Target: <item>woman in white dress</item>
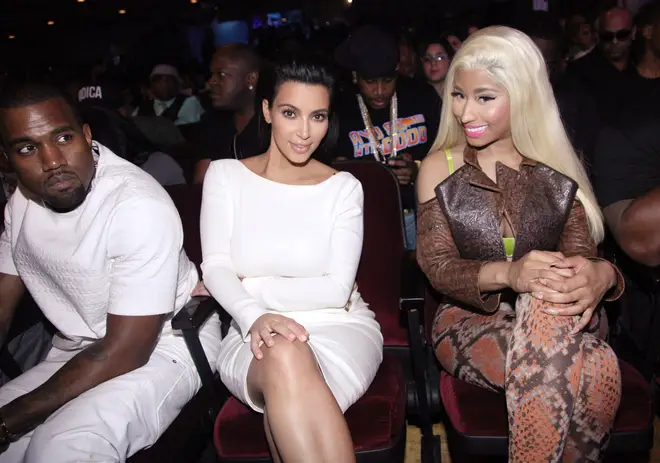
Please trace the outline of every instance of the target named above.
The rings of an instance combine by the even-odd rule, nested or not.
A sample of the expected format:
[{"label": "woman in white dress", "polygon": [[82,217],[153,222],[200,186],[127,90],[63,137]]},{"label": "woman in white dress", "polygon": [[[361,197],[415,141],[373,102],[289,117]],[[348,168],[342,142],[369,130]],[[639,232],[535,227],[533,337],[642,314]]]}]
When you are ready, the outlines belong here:
[{"label": "woman in white dress", "polygon": [[270,146],[265,154],[244,160],[233,159],[213,161],[205,177],[201,217],[202,267],[206,289],[234,319],[228,334],[223,341],[217,367],[224,383],[235,396],[256,411],[263,413],[266,435],[274,461],[355,462],[353,446],[343,412],[366,392],[382,361],[383,338],[373,313],[358,293],[355,280],[363,242],[363,190],[358,180],[347,172],[338,172],[314,159],[313,154],[328,137],[333,78],[325,67],[310,61],[291,61],[274,66],[270,80],[268,74],[261,76],[270,93],[262,102],[263,116],[272,129]]}]

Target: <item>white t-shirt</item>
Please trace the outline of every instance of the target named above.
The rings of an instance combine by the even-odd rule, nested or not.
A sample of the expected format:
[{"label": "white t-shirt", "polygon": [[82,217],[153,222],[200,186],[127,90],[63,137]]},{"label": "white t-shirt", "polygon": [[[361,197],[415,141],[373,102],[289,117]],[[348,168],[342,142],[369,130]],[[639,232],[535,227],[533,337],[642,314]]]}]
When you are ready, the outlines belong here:
[{"label": "white t-shirt", "polygon": [[[100,156],[91,189],[83,204],[70,213],[57,213],[26,197],[19,188],[12,196],[5,210],[5,230],[0,238],[0,272],[20,276],[33,297],[46,316],[63,335],[74,342],[69,347],[74,348],[105,337],[107,315],[138,316],[175,313],[189,300],[191,291],[198,280],[197,270],[183,251],[183,229],[177,210],[166,192],[150,175],[99,144]],[[162,335],[171,334],[171,323],[165,323]]]}]

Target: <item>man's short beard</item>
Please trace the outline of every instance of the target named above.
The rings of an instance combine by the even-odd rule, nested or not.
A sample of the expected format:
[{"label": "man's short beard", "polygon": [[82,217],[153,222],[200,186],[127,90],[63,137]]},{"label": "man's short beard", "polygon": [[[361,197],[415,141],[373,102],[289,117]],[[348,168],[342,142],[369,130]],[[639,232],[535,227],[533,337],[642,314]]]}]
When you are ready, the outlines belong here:
[{"label": "man's short beard", "polygon": [[71,212],[80,206],[86,198],[89,190],[82,185],[80,185],[71,191],[61,195],[55,196],[44,196],[42,199],[46,206],[56,212],[61,213]]}]

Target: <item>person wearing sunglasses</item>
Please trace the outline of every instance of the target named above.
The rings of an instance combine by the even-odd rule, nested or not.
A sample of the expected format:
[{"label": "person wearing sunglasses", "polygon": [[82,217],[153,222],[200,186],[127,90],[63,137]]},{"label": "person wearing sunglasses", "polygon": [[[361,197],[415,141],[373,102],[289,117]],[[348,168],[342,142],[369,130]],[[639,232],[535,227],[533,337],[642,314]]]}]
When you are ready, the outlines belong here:
[{"label": "person wearing sunglasses", "polygon": [[619,107],[625,97],[624,92],[626,77],[625,71],[628,67],[634,30],[631,12],[618,6],[604,11],[597,19],[597,29],[599,40],[598,46],[584,57],[570,63],[569,71],[581,78],[587,87],[591,88],[599,103],[599,109],[605,120],[615,119],[619,112]]},{"label": "person wearing sunglasses", "polygon": [[602,52],[605,58],[615,67],[621,71],[627,68],[632,42],[633,35],[632,16],[628,10],[621,8],[615,8],[605,13],[601,18],[602,26],[599,25],[599,41]]},{"label": "person wearing sunglasses", "polygon": [[455,52],[449,42],[442,36],[437,38],[427,38],[421,46],[419,52],[425,77],[427,81],[434,89],[441,99],[444,91],[445,78],[447,74],[450,64]]}]

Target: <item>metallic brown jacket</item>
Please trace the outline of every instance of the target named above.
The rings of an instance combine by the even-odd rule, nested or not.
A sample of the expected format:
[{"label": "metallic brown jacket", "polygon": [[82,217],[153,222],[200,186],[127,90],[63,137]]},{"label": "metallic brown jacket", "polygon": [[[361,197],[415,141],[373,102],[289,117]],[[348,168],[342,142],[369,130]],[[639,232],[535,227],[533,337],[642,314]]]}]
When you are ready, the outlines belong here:
[{"label": "metallic brown jacket", "polygon": [[[497,183],[493,182],[480,168],[474,150],[467,149],[464,156],[465,164],[435,188],[436,198],[418,206],[418,226],[417,259],[422,269],[436,290],[456,301],[487,312],[494,312],[499,305],[501,293],[481,293],[478,286],[479,273],[482,266],[489,262],[506,260],[501,229],[503,217],[511,226],[516,240],[513,260],[517,260],[533,250],[559,251],[568,257],[578,255],[592,259],[596,259],[596,246],[589,233],[585,211],[581,203],[576,200],[577,184],[571,179],[541,163],[524,158],[518,172],[500,163],[496,164]],[[623,291],[623,279],[618,271],[618,285],[607,296],[607,300],[615,300]]]}]

